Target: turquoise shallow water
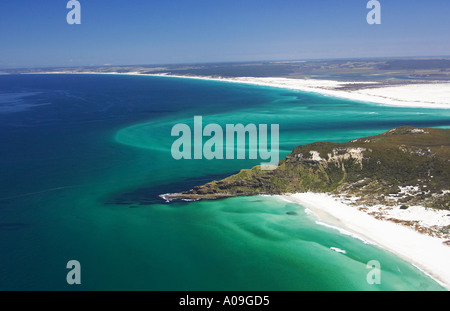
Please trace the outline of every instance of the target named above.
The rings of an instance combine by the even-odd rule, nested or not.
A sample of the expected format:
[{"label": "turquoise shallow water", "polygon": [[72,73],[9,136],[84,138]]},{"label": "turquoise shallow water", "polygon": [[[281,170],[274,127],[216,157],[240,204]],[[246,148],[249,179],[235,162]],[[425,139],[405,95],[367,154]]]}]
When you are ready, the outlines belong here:
[{"label": "turquoise shallow water", "polygon": [[[205,123],[280,124],[280,159],[297,145],[321,140],[346,141],[358,137],[378,134],[395,126],[408,125],[450,127],[450,113],[445,110],[396,108],[358,103],[280,89],[196,80],[123,76],[68,75],[50,76],[0,76],[0,167],[2,173],[0,177],[0,289],[115,290],[427,290],[442,289],[439,285],[408,263],[384,251],[326,227],[317,225],[314,218],[306,214],[303,207],[272,197],[236,198],[218,201],[166,204],[156,196],[170,191],[182,190],[220,175],[258,164],[261,160],[173,160],[170,154],[172,125],[178,123],[192,124],[194,115],[202,115]],[[75,287],[66,284],[66,263],[73,259],[80,261],[82,269],[82,285]],[[366,263],[374,259],[381,263],[382,284],[368,285]],[[330,247],[346,250],[346,254],[335,252]]]}]

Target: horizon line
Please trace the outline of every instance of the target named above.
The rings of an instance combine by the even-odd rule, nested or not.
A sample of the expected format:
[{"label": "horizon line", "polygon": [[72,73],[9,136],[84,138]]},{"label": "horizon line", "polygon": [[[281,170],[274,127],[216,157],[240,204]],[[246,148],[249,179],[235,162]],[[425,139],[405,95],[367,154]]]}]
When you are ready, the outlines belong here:
[{"label": "horizon line", "polygon": [[124,64],[118,65],[108,64],[96,65],[92,64],[88,65],[68,66],[40,66],[18,67],[0,67],[0,70],[8,71],[11,70],[29,70],[50,69],[73,68],[93,68],[133,67],[177,66],[188,65],[206,65],[229,64],[238,64],[261,63],[286,62],[284,63],[298,62],[331,61],[348,60],[371,60],[394,59],[438,59],[440,58],[445,59],[450,58],[450,55],[436,55],[432,56],[428,55],[419,55],[415,56],[387,56],[365,57],[349,57],[321,58],[288,59],[275,59],[239,61],[217,61],[195,62],[186,62],[164,63],[134,64]]}]

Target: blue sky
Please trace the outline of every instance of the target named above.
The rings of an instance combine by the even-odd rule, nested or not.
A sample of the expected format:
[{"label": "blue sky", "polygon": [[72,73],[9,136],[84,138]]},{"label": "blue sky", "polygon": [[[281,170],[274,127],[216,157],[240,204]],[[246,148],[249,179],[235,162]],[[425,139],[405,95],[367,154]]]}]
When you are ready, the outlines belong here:
[{"label": "blue sky", "polygon": [[368,0],[158,0],[81,0],[81,25],[69,25],[66,21],[68,0],[0,0],[0,68],[63,66],[157,64],[273,60],[407,56],[431,56],[450,55],[450,2],[446,0],[379,0],[382,6],[382,25],[368,25],[366,20]]}]

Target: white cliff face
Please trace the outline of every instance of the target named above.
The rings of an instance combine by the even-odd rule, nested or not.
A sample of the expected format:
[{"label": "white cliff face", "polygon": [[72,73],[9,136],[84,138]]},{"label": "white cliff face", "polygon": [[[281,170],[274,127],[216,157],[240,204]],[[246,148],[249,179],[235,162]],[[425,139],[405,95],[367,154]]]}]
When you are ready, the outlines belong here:
[{"label": "white cliff face", "polygon": [[310,160],[315,161],[324,161],[326,160],[320,157],[320,153],[317,151],[310,151],[311,156]]},{"label": "white cliff face", "polygon": [[[334,148],[332,152],[327,154],[328,158],[329,159],[325,159],[321,157],[318,151],[311,150],[310,153],[311,157],[303,159],[318,162],[333,162],[339,164],[342,160],[354,159],[362,166],[362,161],[364,157],[364,152],[369,149],[357,147],[347,147],[345,148]],[[303,155],[297,155],[298,157],[303,158]]]},{"label": "white cliff face", "polygon": [[428,134],[429,132],[424,131],[426,130],[416,128],[415,129],[411,129],[410,132],[414,134],[420,133],[423,134]]},{"label": "white cliff face", "polygon": [[333,149],[333,153],[328,153],[328,161],[338,162],[342,160],[355,159],[361,166],[362,168],[362,161],[364,157],[363,152],[367,151],[367,149],[366,148],[354,147],[349,147],[345,148],[335,148]]}]

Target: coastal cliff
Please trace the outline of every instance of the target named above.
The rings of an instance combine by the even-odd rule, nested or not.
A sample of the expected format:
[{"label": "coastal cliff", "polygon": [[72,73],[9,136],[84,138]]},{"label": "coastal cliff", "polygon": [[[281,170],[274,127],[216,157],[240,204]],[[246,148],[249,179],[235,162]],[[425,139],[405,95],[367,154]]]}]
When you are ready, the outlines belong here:
[{"label": "coastal cliff", "polygon": [[345,143],[318,142],[297,147],[284,159],[280,161],[278,167],[272,171],[265,171],[256,166],[251,169],[244,169],[237,174],[224,179],[197,186],[186,192],[161,195],[166,200],[182,199],[187,200],[216,199],[238,196],[246,196],[262,194],[282,194],[304,192],[329,193],[357,198],[357,202],[369,205],[400,205],[404,208],[414,205],[450,210],[450,129],[419,128],[406,126],[392,129],[380,135],[356,139]]}]

